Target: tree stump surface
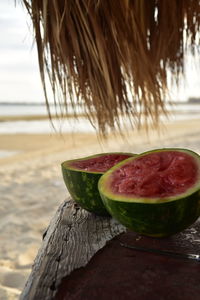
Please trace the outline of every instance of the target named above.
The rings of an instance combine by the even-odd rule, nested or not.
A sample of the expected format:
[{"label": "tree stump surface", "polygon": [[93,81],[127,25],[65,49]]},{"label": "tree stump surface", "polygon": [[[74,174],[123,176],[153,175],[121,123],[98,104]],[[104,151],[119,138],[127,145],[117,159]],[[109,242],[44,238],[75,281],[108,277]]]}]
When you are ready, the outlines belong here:
[{"label": "tree stump surface", "polygon": [[62,278],[66,276],[76,269],[85,266],[96,252],[100,249],[105,246],[107,242],[117,235],[125,231],[125,227],[124,227],[111,218],[105,217],[97,216],[82,209],[70,199],[64,202],[58,209],[49,226],[45,234],[42,245],[37,255],[33,265],[32,270],[24,289],[21,295],[20,299],[27,300],[49,300],[54,298],[57,292],[58,287],[61,282]]},{"label": "tree stump surface", "polygon": [[59,208],[51,222],[44,238],[43,243],[36,258],[30,275],[21,297],[24,300],[35,299],[48,300],[52,299],[59,300],[92,300],[96,299],[103,300],[125,300],[140,299],[169,300],[174,299],[179,300],[199,300],[200,290],[200,260],[190,258],[189,254],[200,255],[200,218],[191,227],[180,233],[170,237],[160,239],[147,237],[128,231],[116,221],[110,218],[96,216],[78,207],[73,201],[69,200],[64,202]]}]

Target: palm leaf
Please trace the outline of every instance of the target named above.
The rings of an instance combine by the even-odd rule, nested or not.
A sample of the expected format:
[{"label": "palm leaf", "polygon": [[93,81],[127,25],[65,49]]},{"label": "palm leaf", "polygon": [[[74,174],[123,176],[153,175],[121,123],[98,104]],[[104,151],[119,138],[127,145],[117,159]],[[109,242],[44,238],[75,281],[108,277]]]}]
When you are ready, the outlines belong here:
[{"label": "palm leaf", "polygon": [[77,104],[83,104],[85,112],[90,120],[101,134],[106,135],[110,129],[121,129],[123,124],[119,121],[128,117],[132,125],[139,126],[143,116],[147,123],[158,124],[161,113],[166,113],[165,98],[168,88],[168,74],[170,70],[174,82],[178,84],[180,76],[184,71],[184,54],[189,47],[194,51],[198,46],[200,19],[200,1],[195,0],[72,0],[21,0],[25,5],[32,19],[38,51],[38,57],[40,70],[46,101],[48,107],[48,98],[46,84],[48,75],[54,95],[55,105],[61,106],[64,102],[66,111],[70,100],[76,117]]}]

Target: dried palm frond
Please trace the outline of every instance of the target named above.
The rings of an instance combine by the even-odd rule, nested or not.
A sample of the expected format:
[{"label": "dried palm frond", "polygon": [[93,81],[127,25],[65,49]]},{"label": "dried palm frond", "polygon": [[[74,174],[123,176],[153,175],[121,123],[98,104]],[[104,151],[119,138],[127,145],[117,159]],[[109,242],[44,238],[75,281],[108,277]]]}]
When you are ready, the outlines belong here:
[{"label": "dried palm frond", "polygon": [[168,85],[167,73],[170,69],[174,81],[178,83],[179,77],[184,71],[184,54],[188,46],[196,47],[200,22],[200,1],[196,0],[22,0],[27,8],[32,20],[38,52],[39,64],[46,100],[48,107],[48,98],[46,86],[46,74],[48,74],[53,92],[56,106],[64,103],[66,108],[70,99],[75,115],[77,104],[82,104],[89,119],[97,128],[99,132],[105,135],[109,129],[121,128],[120,118],[127,117],[133,124],[138,125],[142,116],[149,118],[156,124],[161,112],[165,112],[165,96]]}]

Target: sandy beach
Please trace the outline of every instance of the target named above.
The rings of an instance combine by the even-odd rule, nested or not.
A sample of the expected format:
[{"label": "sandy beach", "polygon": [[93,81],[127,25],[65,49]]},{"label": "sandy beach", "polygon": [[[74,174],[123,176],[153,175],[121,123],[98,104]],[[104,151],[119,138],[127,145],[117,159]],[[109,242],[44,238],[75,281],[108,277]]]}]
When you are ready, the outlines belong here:
[{"label": "sandy beach", "polygon": [[74,158],[81,157],[101,152],[118,151],[123,151],[139,153],[150,149],[168,147],[176,147],[187,148],[200,153],[200,120],[197,119],[167,122],[159,134],[154,130],[150,130],[147,137],[144,129],[139,132],[130,131],[125,139],[112,135],[110,135],[107,142],[100,142],[97,136],[93,133],[73,134],[4,134],[0,135],[0,152],[7,154],[0,157],[0,193],[1,197],[0,210],[0,300],[18,299],[26,281],[30,273],[33,262],[42,241],[42,235],[47,227],[51,218],[54,214],[58,207],[68,195],[67,191],[64,185],[61,172],[60,165],[62,161]]}]

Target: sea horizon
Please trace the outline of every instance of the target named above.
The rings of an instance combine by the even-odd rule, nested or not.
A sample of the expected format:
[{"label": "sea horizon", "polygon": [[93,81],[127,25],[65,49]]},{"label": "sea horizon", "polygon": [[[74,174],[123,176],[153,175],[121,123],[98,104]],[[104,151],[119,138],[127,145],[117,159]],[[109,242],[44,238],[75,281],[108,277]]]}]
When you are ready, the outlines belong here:
[{"label": "sea horizon", "polygon": [[[67,116],[64,118],[54,118],[60,115],[61,111],[56,109],[53,103],[50,103],[50,110],[53,117],[53,127],[51,122],[49,121],[47,108],[45,103],[39,102],[24,102],[8,101],[10,102],[2,101],[0,103],[0,134],[16,134],[53,133],[64,132],[62,133],[91,132],[95,132],[94,128],[87,119],[82,106],[77,104],[77,111],[78,119],[74,118],[73,109],[70,102],[68,106]],[[169,112],[169,117],[162,116],[161,120],[165,122],[186,119],[195,119],[200,117],[200,99],[196,98],[190,98],[194,101],[171,101],[170,104],[166,103],[166,106]]]}]

